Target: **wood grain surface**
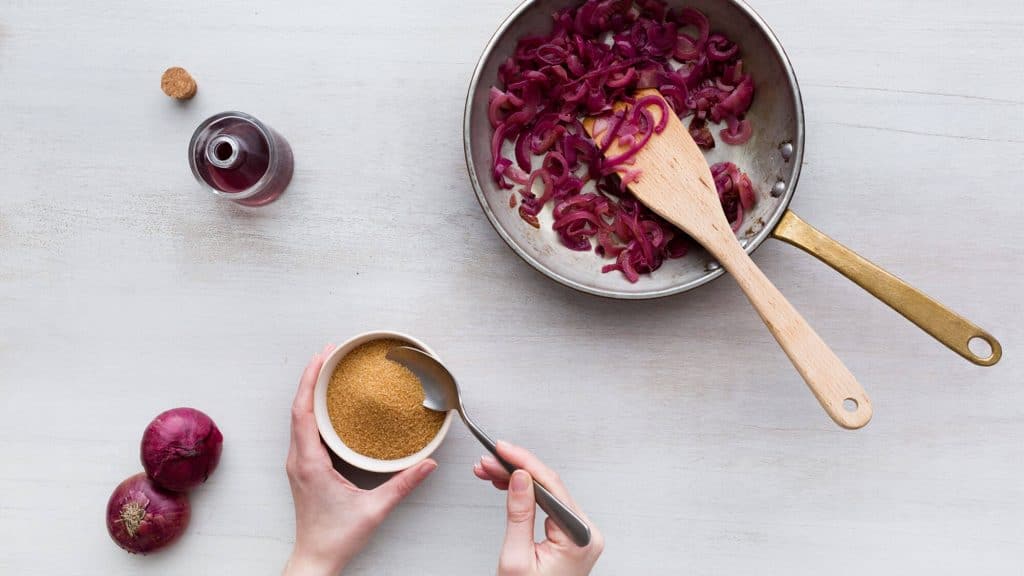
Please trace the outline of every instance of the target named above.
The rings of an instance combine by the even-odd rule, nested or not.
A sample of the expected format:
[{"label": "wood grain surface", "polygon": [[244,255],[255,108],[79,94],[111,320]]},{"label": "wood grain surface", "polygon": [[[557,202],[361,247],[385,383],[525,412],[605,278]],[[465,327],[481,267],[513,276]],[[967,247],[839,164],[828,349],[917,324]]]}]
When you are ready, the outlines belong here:
[{"label": "wood grain surface", "polygon": [[[793,207],[806,220],[991,331],[1003,343],[1004,359],[992,369],[973,366],[819,262],[782,243],[765,243],[754,258],[870,391],[875,413],[871,424],[856,433],[838,429],[821,411],[735,284],[724,279],[687,294],[652,302],[618,302],[583,296],[548,281],[515,257],[483,219],[466,176],[461,141],[462,101],[476,57],[517,0],[336,2],[8,0],[0,5],[0,563],[2,575],[174,575],[275,574],[293,545],[293,514],[284,468],[289,406],[302,366],[323,343],[377,327],[407,331],[434,346],[460,380],[469,410],[494,435],[527,445],[556,468],[609,542],[595,575],[1018,574],[1024,553],[1024,341],[1020,182],[1024,181],[1024,10],[1016,0],[981,0],[969,4],[929,0],[751,0],[783,41],[801,82],[808,126],[805,165]],[[480,448],[465,430],[453,426],[434,477],[388,520],[348,573],[355,575],[473,575],[493,573],[503,532],[504,497],[471,475]],[[149,419],[175,405],[193,405],[213,415],[226,436],[221,468],[195,496],[189,533],[172,549],[147,558],[129,556],[110,542],[103,525],[105,501],[120,480],[140,470],[137,441]],[[188,137],[203,117],[229,108],[253,113],[288,137],[296,155],[295,179],[281,201],[257,211],[234,207],[198,189],[185,162]],[[169,66],[184,66],[199,83],[196,99],[181,105],[160,93],[160,74]]]}]

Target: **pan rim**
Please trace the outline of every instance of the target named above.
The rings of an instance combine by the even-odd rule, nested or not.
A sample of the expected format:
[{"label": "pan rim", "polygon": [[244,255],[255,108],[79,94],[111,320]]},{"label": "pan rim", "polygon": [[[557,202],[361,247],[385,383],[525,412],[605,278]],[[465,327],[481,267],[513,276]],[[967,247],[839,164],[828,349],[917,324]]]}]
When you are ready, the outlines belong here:
[{"label": "pan rim", "polygon": [[[478,202],[491,226],[513,252],[537,271],[560,284],[581,292],[601,297],[620,300],[645,300],[665,297],[686,292],[708,283],[722,276],[726,271],[720,267],[692,280],[663,289],[632,292],[589,286],[556,272],[524,250],[503,227],[492,210],[477,176],[476,166],[472,157],[471,124],[473,97],[477,90],[482,76],[484,64],[514,22],[527,10],[541,0],[524,0],[505,18],[489,39],[476,64],[468,87],[463,116],[463,142],[467,171]],[[794,153],[789,162],[793,163],[792,175],[777,206],[761,230],[751,237],[744,248],[751,255],[772,233],[788,207],[798,184],[803,162],[805,135],[804,111],[801,92],[792,64],[787,53],[775,33],[763,18],[743,0],[719,0],[732,4],[746,15],[766,36],[782,64],[786,79],[792,88],[796,130],[794,141]]]}]

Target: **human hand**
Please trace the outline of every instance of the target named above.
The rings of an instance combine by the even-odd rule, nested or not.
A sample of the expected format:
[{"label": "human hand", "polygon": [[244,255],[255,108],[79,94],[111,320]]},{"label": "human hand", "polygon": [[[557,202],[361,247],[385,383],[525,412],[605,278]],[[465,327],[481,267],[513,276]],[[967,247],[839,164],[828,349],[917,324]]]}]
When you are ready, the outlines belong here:
[{"label": "human hand", "polygon": [[[486,454],[474,467],[474,474],[479,478],[490,482],[499,490],[508,490],[506,534],[499,560],[497,576],[585,576],[589,574],[604,548],[603,536],[580,510],[557,475],[528,450],[499,440],[497,447],[499,455],[508,462],[520,469],[510,476],[503,466],[492,456]],[[534,533],[536,508],[533,486],[533,478],[575,511],[591,527],[591,543],[583,549],[575,545],[569,536],[548,517],[544,524],[546,540],[536,544]]]},{"label": "human hand", "polygon": [[374,490],[363,490],[353,484],[334,469],[329,455],[320,438],[313,411],[315,385],[324,360],[335,347],[329,345],[309,362],[302,376],[292,409],[291,426],[291,443],[286,463],[286,468],[294,500],[296,523],[295,545],[284,571],[285,576],[334,576],[368,543],[376,529],[403,498],[413,491],[438,465],[430,459],[397,474]]}]

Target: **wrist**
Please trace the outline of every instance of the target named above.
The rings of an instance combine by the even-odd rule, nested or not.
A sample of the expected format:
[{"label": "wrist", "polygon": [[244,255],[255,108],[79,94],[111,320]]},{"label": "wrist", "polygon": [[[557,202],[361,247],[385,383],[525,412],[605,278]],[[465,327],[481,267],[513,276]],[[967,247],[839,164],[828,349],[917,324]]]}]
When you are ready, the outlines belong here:
[{"label": "wrist", "polygon": [[317,558],[313,555],[305,554],[295,548],[289,558],[284,571],[284,576],[337,576],[343,567],[343,563],[329,561]]}]

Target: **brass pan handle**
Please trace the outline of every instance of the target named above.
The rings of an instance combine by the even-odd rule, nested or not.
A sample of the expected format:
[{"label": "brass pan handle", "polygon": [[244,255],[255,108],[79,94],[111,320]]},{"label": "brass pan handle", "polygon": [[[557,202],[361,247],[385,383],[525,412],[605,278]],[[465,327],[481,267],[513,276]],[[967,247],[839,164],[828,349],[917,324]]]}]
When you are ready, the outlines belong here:
[{"label": "brass pan handle", "polygon": [[[992,335],[905,282],[832,239],[805,222],[792,212],[787,210],[772,233],[773,237],[798,247],[833,268],[889,306],[939,341],[971,362],[983,366],[992,366],[1001,359],[1001,345]],[[979,356],[970,349],[969,344],[975,337],[984,341],[991,347],[991,354],[986,357]]]}]

